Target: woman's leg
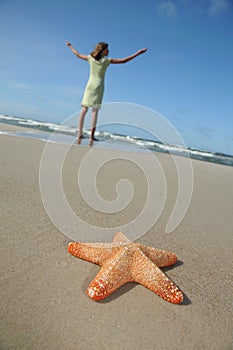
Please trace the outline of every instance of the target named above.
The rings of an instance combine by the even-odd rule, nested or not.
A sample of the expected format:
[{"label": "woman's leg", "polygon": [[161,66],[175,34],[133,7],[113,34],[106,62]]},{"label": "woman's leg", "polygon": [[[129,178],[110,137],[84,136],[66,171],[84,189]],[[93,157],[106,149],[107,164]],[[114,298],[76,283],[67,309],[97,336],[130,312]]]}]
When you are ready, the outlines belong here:
[{"label": "woman's leg", "polygon": [[78,128],[79,128],[78,137],[77,143],[80,144],[81,144],[82,134],[84,122],[85,117],[88,110],[88,107],[82,107],[82,109],[80,113],[79,119],[79,123]]},{"label": "woman's leg", "polygon": [[91,146],[93,145],[93,141],[96,140],[94,136],[96,128],[97,120],[98,116],[98,112],[99,110],[95,108],[93,108],[92,111],[91,129],[91,132],[89,145]]}]

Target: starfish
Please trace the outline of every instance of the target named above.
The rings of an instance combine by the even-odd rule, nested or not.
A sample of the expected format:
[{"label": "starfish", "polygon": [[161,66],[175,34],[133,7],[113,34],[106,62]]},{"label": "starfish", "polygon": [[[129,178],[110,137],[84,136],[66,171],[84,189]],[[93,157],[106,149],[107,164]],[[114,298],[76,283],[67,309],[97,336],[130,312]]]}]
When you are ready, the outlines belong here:
[{"label": "starfish", "polygon": [[101,269],[89,286],[87,290],[87,295],[94,300],[101,300],[107,297],[124,284],[128,282],[135,282],[139,283],[166,300],[172,303],[177,304],[183,302],[183,295],[181,291],[159,268],[172,265],[177,262],[177,258],[175,254],[171,252],[150,247],[129,241],[120,231],[114,235],[113,243],[89,243],[71,242],[68,246],[68,252],[78,258],[100,265]]}]

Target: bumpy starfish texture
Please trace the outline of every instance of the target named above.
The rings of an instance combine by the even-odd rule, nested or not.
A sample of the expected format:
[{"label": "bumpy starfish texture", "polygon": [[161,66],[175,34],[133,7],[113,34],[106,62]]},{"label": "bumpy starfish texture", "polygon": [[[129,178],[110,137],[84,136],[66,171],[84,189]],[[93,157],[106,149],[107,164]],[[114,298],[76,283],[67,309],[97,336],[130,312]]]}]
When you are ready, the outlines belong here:
[{"label": "bumpy starfish texture", "polygon": [[146,246],[129,241],[121,232],[117,232],[112,243],[88,243],[72,242],[68,244],[68,252],[77,257],[102,266],[101,269],[89,286],[87,290],[87,295],[94,300],[102,300],[111,294],[122,285],[128,282],[135,282],[139,283],[166,300],[172,303],[177,304],[183,302],[183,295],[181,291],[159,268],[172,265],[177,262],[177,258],[175,254],[171,252]]}]

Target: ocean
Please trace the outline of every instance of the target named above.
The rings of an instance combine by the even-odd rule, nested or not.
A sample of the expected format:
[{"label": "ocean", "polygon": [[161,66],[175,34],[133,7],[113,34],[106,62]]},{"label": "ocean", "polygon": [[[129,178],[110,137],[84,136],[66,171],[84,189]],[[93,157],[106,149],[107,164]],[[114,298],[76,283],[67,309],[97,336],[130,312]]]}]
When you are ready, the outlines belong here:
[{"label": "ocean", "polygon": [[[103,146],[104,147],[112,148],[129,151],[142,151],[149,150],[153,152],[157,152],[168,153],[185,157],[189,156],[190,158],[224,165],[233,166],[233,156],[221,153],[198,149],[162,143],[158,141],[143,138],[135,137],[131,135],[124,135],[103,130],[97,130],[95,135]],[[25,132],[5,132],[0,130],[0,135],[3,134],[14,136],[40,139],[49,142],[67,143],[74,144],[77,134],[77,127],[41,121],[2,114],[0,114],[0,123],[2,123],[24,127],[25,127]],[[85,129],[83,133],[84,139],[82,144],[87,146],[90,133],[90,131]],[[26,128],[35,129],[35,132],[27,130]]]}]

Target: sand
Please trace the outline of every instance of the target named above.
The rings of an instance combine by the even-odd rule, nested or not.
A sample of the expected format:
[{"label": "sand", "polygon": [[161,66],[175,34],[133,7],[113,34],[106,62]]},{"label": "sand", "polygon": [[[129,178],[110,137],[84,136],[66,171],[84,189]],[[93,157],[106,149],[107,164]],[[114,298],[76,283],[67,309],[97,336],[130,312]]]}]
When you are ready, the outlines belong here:
[{"label": "sand", "polygon": [[[179,261],[175,266],[164,270],[185,294],[184,302],[179,305],[170,304],[142,286],[134,283],[126,284],[104,301],[94,302],[86,296],[85,291],[91,281],[99,270],[97,266],[69,255],[66,248],[70,238],[60,232],[50,219],[43,205],[39,184],[39,171],[41,158],[46,143],[42,141],[4,135],[0,135],[0,178],[1,246],[0,263],[1,269],[0,286],[0,350],[16,349],[52,349],[78,350],[99,349],[188,349],[232,349],[233,344],[232,329],[232,286],[233,168],[199,161],[192,161],[194,176],[194,186],[190,206],[180,225],[170,234],[165,233],[165,228],[176,198],[177,186],[177,176],[174,166],[168,155],[161,154],[157,155],[166,175],[167,187],[166,203],[162,214],[155,224],[138,241],[144,244],[173,251],[177,254]],[[77,167],[90,149],[84,146],[72,146],[65,162],[63,176],[64,190],[74,212],[92,224],[102,226],[122,224],[138,215],[139,204],[145,200],[146,184],[140,171],[136,171],[128,162],[120,160],[103,171],[97,183],[101,194],[107,200],[114,198],[113,182],[125,172],[132,177],[136,190],[136,202],[117,215],[97,212],[86,205],[78,192],[77,179]],[[15,130],[15,127],[2,124],[0,130]],[[114,150],[101,150],[109,153],[112,158],[117,157]],[[54,145],[60,153],[63,146]]]}]

